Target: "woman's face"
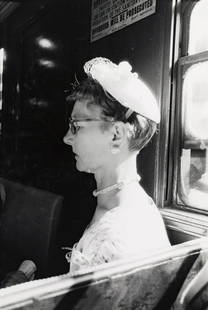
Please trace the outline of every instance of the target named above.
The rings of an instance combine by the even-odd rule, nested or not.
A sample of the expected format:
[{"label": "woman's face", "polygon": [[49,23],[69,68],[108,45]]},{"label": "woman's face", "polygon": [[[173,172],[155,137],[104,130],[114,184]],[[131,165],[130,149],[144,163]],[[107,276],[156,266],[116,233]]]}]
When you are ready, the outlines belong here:
[{"label": "woman's face", "polygon": [[110,143],[112,138],[112,134],[110,130],[102,130],[101,126],[103,121],[99,119],[101,119],[101,108],[98,106],[88,106],[86,100],[82,100],[80,101],[76,101],[71,115],[76,133],[72,133],[70,128],[64,138],[64,142],[72,147],[72,151],[74,152],[76,161],[76,166],[79,171],[91,172],[94,173],[98,170],[103,168],[110,163]]}]

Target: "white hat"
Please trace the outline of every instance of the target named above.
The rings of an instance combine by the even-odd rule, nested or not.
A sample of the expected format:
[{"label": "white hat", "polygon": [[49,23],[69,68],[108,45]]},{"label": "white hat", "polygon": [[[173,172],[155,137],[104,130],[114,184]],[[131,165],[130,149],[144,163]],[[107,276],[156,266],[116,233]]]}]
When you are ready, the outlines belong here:
[{"label": "white hat", "polygon": [[[155,97],[145,83],[138,78],[138,74],[131,72],[132,68],[130,64],[126,61],[121,62],[117,65],[105,58],[97,57],[85,63],[84,68],[85,73],[100,83],[103,88],[118,101],[124,106],[137,113],[157,123],[161,122],[160,121],[160,114],[158,106]],[[126,112],[129,116],[131,113]]]}]

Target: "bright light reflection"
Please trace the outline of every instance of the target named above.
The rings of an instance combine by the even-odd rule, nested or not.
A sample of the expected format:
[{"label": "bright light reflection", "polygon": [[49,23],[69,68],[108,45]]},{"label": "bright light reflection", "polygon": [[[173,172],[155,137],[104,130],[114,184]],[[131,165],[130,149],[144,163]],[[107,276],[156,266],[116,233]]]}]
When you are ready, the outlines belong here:
[{"label": "bright light reflection", "polygon": [[4,54],[4,50],[2,47],[0,50],[0,111],[2,108],[2,98],[3,82],[3,78],[2,80],[3,74],[3,68]]},{"label": "bright light reflection", "polygon": [[40,65],[43,66],[47,67],[48,68],[52,68],[56,67],[56,65],[54,61],[45,59],[40,59],[39,62]]},{"label": "bright light reflection", "polygon": [[39,46],[46,49],[55,49],[56,45],[55,44],[52,40],[48,39],[49,38],[38,37],[36,40]]},{"label": "bright light reflection", "polygon": [[33,106],[37,106],[45,108],[48,107],[48,102],[44,100],[37,99],[36,97],[32,97],[34,98],[30,98],[29,101],[30,105]]},{"label": "bright light reflection", "polygon": [[200,0],[195,6],[192,12],[190,22],[190,35],[188,52],[191,54],[202,52],[208,49],[208,0]]},{"label": "bright light reflection", "polygon": [[208,61],[193,65],[187,72],[184,80],[183,95],[183,100],[185,107],[184,115],[185,121],[185,132],[187,136],[191,135],[195,139],[208,139],[208,91],[207,93],[208,87]]}]

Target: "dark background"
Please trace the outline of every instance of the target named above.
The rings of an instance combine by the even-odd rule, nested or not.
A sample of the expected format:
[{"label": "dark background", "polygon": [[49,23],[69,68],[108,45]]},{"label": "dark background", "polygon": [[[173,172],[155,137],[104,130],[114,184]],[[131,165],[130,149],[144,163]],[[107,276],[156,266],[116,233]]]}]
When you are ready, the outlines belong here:
[{"label": "dark background", "polygon": [[[1,46],[5,48],[6,56],[4,63],[3,90],[2,128],[1,141],[1,176],[28,185],[58,193],[64,196],[64,206],[60,226],[60,241],[62,245],[71,245],[78,240],[93,213],[96,202],[91,193],[95,187],[92,175],[77,172],[73,155],[70,148],[63,143],[63,137],[67,130],[69,110],[65,99],[76,76],[79,80],[83,78],[83,65],[85,61],[97,56],[101,56],[109,58],[116,63],[122,60],[127,60],[132,64],[133,70],[138,72],[152,89],[162,107],[162,121],[159,129],[164,129],[165,123],[165,110],[167,95],[162,97],[162,83],[169,78],[167,53],[170,46],[170,38],[168,34],[171,22],[171,0],[157,0],[156,13],[106,37],[92,43],[90,41],[90,24],[91,0],[78,0],[74,1],[62,0],[40,1],[20,1],[21,5],[1,24]],[[153,198],[157,199],[158,161],[158,143],[160,136],[160,131],[148,146],[141,153],[138,158],[138,169],[142,179],[142,183],[146,190]],[[39,37],[50,39],[54,44],[54,49],[43,49],[36,43]],[[41,64],[41,60],[48,60],[49,66]]]}]

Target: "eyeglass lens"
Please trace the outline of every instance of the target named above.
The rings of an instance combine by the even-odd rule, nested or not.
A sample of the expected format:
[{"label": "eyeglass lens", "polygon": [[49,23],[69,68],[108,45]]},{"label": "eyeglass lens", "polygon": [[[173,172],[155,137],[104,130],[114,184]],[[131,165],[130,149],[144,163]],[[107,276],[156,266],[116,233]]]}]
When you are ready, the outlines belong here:
[{"label": "eyeglass lens", "polygon": [[76,125],[75,125],[73,120],[70,120],[69,123],[69,127],[71,131],[72,134],[75,135],[77,131]]},{"label": "eyeglass lens", "polygon": [[80,120],[70,119],[69,122],[69,127],[71,131],[72,134],[75,135],[77,133],[78,129],[79,126],[76,124],[74,123],[79,122],[84,122],[99,121],[97,122],[103,121],[114,122],[111,120],[106,120],[98,119],[94,118],[96,119],[86,119]]}]

